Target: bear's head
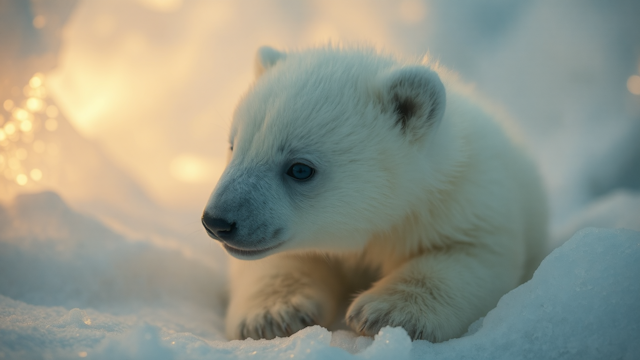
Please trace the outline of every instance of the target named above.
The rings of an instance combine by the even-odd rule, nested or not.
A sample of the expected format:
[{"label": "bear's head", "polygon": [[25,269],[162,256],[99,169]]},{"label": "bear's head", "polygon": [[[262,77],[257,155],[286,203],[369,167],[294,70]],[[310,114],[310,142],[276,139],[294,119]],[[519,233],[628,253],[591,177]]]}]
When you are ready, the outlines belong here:
[{"label": "bear's head", "polygon": [[228,164],[205,208],[202,221],[209,235],[220,241],[229,253],[237,258],[256,259],[279,251],[349,251],[361,249],[372,235],[398,223],[421,197],[422,187],[431,175],[428,151],[445,110],[445,89],[436,72],[422,64],[402,64],[373,50],[324,48],[284,54],[266,46],[258,50],[256,65],[256,81],[237,106],[230,134],[230,152]]}]

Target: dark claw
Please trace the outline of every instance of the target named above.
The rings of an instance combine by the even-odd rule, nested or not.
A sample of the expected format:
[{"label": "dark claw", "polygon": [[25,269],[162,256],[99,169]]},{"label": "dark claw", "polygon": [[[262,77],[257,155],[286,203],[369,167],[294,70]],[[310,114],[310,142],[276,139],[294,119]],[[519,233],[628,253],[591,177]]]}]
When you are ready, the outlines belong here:
[{"label": "dark claw", "polygon": [[305,327],[310,326],[315,324],[314,320],[308,315],[306,314],[300,314],[299,316],[299,320],[302,324]]},{"label": "dark claw", "polygon": [[360,333],[364,333],[363,332],[367,324],[365,321],[360,327],[359,330]]},{"label": "dark claw", "polygon": [[361,314],[362,310],[362,307],[355,312],[349,315],[347,319],[348,322],[352,323],[356,322],[356,318],[359,318]]},{"label": "dark claw", "polygon": [[316,319],[312,317],[308,316],[310,315],[305,314],[304,316],[305,316],[306,321],[308,324],[309,325],[313,325],[317,323]]},{"label": "dark claw", "polygon": [[378,328],[381,321],[380,319],[376,319],[369,322],[368,323],[368,327],[370,330],[374,330],[374,329]]}]

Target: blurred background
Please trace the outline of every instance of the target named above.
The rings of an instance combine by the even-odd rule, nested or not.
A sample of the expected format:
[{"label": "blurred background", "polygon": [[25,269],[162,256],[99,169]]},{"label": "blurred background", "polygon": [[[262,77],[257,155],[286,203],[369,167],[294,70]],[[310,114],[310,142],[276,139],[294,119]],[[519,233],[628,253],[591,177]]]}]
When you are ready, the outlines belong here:
[{"label": "blurred background", "polygon": [[517,121],[544,177],[552,207],[553,233],[560,234],[582,209],[615,193],[615,199],[637,199],[640,175],[640,1],[602,1],[488,0],[466,1],[422,0],[382,1],[349,0],[275,1],[141,0],[0,0],[0,200],[7,202],[17,194],[53,190],[76,209],[97,217],[117,231],[176,239],[198,238],[197,242],[209,243],[199,225],[199,215],[224,166],[228,131],[235,103],[252,82],[254,52],[261,44],[286,50],[333,43],[364,43],[401,56],[418,57],[428,53],[453,70]]}]

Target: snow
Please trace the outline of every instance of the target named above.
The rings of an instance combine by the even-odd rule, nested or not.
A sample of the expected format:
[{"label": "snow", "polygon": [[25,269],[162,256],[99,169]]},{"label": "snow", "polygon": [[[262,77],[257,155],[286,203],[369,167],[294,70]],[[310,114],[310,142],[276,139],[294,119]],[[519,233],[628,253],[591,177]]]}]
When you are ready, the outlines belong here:
[{"label": "snow", "polygon": [[226,341],[222,333],[223,287],[210,277],[214,269],[180,251],[163,249],[145,241],[128,239],[111,231],[99,222],[74,212],[53,192],[17,196],[13,203],[2,208],[3,218],[13,225],[0,230],[0,268],[0,358],[72,358],[78,356],[90,359],[208,359],[258,358],[263,359],[303,358],[308,359],[417,359],[422,358],[455,359],[469,358],[482,359],[563,359],[635,358],[640,352],[640,310],[637,303],[640,298],[640,231],[590,228],[581,231],[546,257],[531,280],[502,297],[496,308],[472,325],[464,337],[437,344],[424,341],[412,341],[402,328],[385,328],[373,339],[342,330],[332,332],[318,326],[307,328],[290,337],[271,340]]},{"label": "snow", "polygon": [[[323,1],[222,2],[165,0],[57,2],[43,3],[12,0],[0,4],[0,33],[12,35],[0,37],[0,129],[13,120],[16,107],[27,109],[34,128],[20,136],[0,135],[0,359],[236,359],[354,359],[634,359],[640,357],[640,281],[640,144],[640,98],[625,87],[629,76],[640,74],[639,6],[631,2],[607,3],[528,1],[506,4],[480,0],[462,8],[456,2],[405,0],[401,2]],[[552,236],[549,252],[533,279],[503,296],[496,308],[472,325],[464,337],[437,344],[410,340],[403,329],[384,328],[375,338],[357,336],[340,323],[334,328],[309,327],[286,339],[227,341],[222,330],[226,303],[226,256],[202,231],[198,216],[223,166],[228,122],[235,103],[250,81],[254,51],[263,44],[290,49],[324,42],[329,38],[367,42],[407,56],[430,52],[516,119],[545,179],[551,204]],[[31,26],[33,16],[45,16],[42,30]],[[38,72],[45,85],[32,87],[30,79]],[[42,128],[49,117],[57,121],[55,131]],[[26,106],[34,96],[42,102],[39,108]],[[34,168],[43,172],[40,181],[30,174]],[[27,184],[17,185],[18,175],[26,175]]]}]

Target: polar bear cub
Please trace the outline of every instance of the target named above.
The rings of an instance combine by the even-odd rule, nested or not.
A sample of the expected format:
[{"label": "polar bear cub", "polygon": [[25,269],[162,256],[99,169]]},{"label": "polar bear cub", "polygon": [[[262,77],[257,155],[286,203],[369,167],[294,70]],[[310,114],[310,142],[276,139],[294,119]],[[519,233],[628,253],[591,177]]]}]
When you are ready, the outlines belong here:
[{"label": "polar bear cub", "polygon": [[442,341],[463,335],[469,325],[493,308],[501,296],[530,277],[544,254],[547,218],[544,191],[533,163],[509,137],[495,119],[453,75],[427,61],[402,61],[370,49],[326,47],[286,53],[265,47],[258,50],[256,65],[256,80],[236,108],[230,135],[229,163],[206,205],[202,219],[205,229],[233,258],[230,267],[230,299],[225,332],[231,339],[284,337],[312,324],[331,326],[339,310],[347,307],[345,323],[360,334],[373,335],[386,325],[403,327],[412,338]]}]

